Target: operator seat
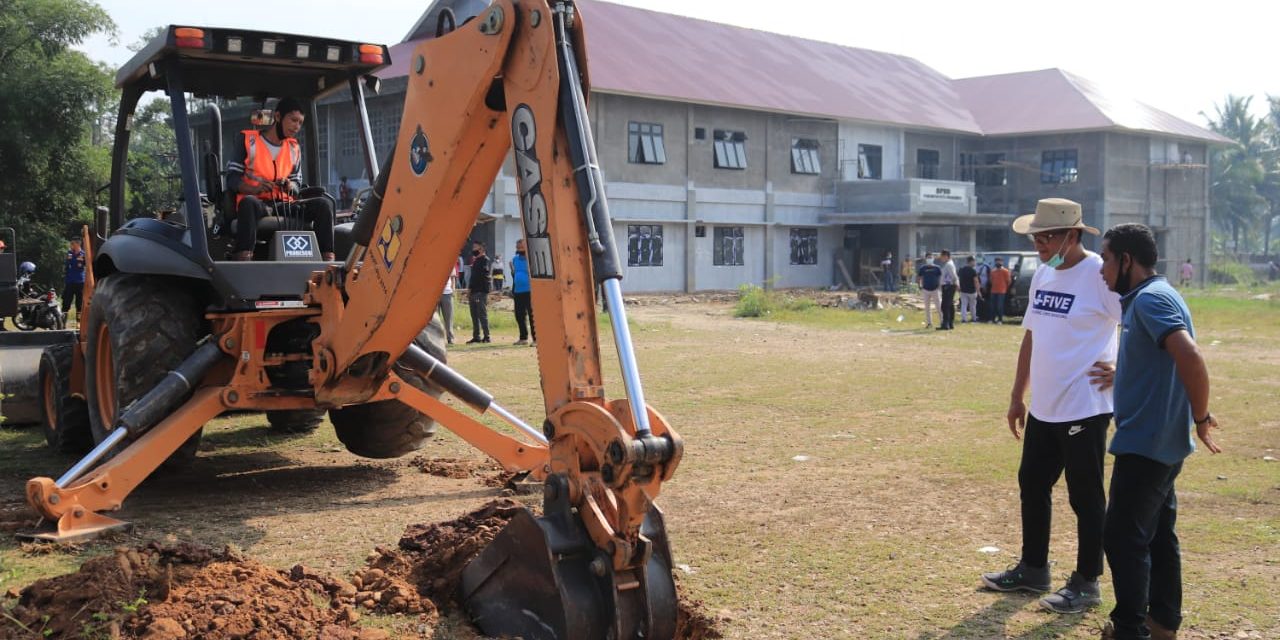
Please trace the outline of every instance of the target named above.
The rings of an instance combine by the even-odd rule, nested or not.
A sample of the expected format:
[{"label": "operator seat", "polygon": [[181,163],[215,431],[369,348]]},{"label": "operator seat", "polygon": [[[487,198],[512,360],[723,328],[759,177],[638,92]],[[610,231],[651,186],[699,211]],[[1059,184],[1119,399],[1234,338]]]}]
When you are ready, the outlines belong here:
[{"label": "operator seat", "polygon": [[[268,256],[268,247],[276,231],[312,231],[312,224],[304,216],[298,204],[310,199],[323,198],[329,201],[332,210],[336,210],[337,200],[322,187],[303,187],[299,192],[295,203],[267,203],[271,213],[258,220],[254,252],[256,260]],[[236,201],[236,193],[225,188],[226,171],[222,167],[221,159],[214,149],[206,147],[203,164],[206,184],[209,192],[206,196],[214,210],[215,230],[220,237],[226,240],[234,240],[238,227]],[[215,259],[225,259],[229,256],[214,256]]]}]

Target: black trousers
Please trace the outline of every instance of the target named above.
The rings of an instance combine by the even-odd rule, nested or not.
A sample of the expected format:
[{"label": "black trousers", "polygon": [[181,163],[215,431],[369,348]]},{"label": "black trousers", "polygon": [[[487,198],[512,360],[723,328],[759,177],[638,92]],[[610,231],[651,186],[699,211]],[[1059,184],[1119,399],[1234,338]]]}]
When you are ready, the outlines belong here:
[{"label": "black trousers", "polygon": [[78,316],[82,311],[84,282],[79,283],[65,283],[62,299],[61,309],[64,315],[68,312],[74,301]]},{"label": "black trousers", "polygon": [[981,295],[978,300],[977,309],[978,319],[983,322],[991,322],[993,318],[991,303],[990,287],[985,287],[980,290]]},{"label": "black trousers", "polygon": [[468,297],[470,314],[472,323],[473,335],[473,339],[479,340],[483,336],[484,339],[490,339],[490,331],[487,312],[488,292],[469,292]]},{"label": "black trousers", "polygon": [[1047,567],[1052,513],[1052,489],[1065,470],[1070,505],[1077,517],[1078,547],[1076,571],[1086,578],[1095,579],[1103,573],[1103,531],[1106,509],[1103,475],[1106,440],[1111,414],[1101,414],[1083,420],[1064,423],[1048,423],[1028,415],[1018,479],[1020,488],[1023,535],[1022,561],[1032,567]]},{"label": "black trousers", "polygon": [[515,316],[519,330],[519,340],[527,340],[532,336],[533,340],[536,341],[536,329],[534,326],[531,303],[531,292],[525,292],[521,293],[513,293],[515,308]]},{"label": "black trousers", "polygon": [[[288,215],[296,213],[306,220],[311,222],[321,254],[334,253],[334,214],[332,206],[327,198],[311,198],[290,203],[272,202],[270,206],[274,208],[277,215]],[[267,202],[253,196],[244,196],[237,207],[237,223],[235,251],[253,251],[257,238],[257,221],[272,211]]]},{"label": "black trousers", "polygon": [[942,285],[942,300],[941,305],[942,327],[950,329],[954,328],[955,308],[955,296],[957,289],[957,285]]},{"label": "black trousers", "polygon": [[1104,544],[1115,591],[1115,607],[1110,614],[1118,639],[1146,638],[1145,619],[1148,615],[1166,629],[1177,630],[1182,622],[1182,603],[1180,545],[1175,531],[1177,504],[1174,482],[1183,464],[1167,465],[1145,457],[1131,454],[1116,456],[1111,480],[1110,499],[1105,520]]}]

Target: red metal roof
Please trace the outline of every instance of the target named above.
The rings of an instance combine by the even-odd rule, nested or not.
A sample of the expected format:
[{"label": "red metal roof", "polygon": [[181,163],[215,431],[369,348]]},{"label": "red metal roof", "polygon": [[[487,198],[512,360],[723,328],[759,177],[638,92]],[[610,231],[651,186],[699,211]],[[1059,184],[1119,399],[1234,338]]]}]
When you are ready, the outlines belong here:
[{"label": "red metal roof", "polygon": [[[1120,129],[1189,138],[1214,143],[1230,143],[1217,134],[1142,103],[1107,92],[1086,79],[1055,69],[952,80],[913,58],[733,26],[595,0],[576,1],[586,26],[589,72],[594,91],[811,116],[980,135],[1007,135],[1070,131]],[[411,54],[421,38],[395,44],[390,51],[392,64],[377,73],[382,78],[407,76]],[[422,33],[437,5],[468,5],[473,0],[435,0],[410,35]]]},{"label": "red metal roof", "polygon": [[580,11],[586,26],[589,67],[594,90],[719,105],[980,134],[978,126],[945,76],[917,61],[907,57],[760,31],[593,0],[578,0]]},{"label": "red metal roof", "polygon": [[1043,70],[955,80],[953,84],[986,135],[1007,135],[1086,130],[1121,129],[1195,139],[1213,143],[1227,143],[1231,142],[1217,134],[1135,100],[1105,91],[1095,83],[1059,69]]}]

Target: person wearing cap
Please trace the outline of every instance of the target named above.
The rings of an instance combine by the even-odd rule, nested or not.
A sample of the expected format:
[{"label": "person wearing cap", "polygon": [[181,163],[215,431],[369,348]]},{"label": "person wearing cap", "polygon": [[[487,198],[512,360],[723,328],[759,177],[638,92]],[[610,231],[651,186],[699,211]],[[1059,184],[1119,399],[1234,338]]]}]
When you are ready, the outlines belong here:
[{"label": "person wearing cap", "polygon": [[1181,563],[1179,542],[1175,529],[1178,507],[1174,484],[1186,458],[1196,449],[1190,433],[1194,431],[1212,454],[1221,452],[1210,432],[1219,425],[1209,410],[1210,380],[1205,362],[1195,341],[1191,314],[1183,299],[1166,278],[1155,271],[1159,251],[1150,228],[1140,224],[1123,224],[1110,228],[1102,238],[1102,276],[1110,289],[1121,296],[1124,324],[1115,370],[1103,368],[1093,374],[1097,385],[1104,388],[1114,384],[1116,431],[1109,448],[1114,460],[1104,530],[1104,546],[1115,592],[1115,605],[1102,637],[1126,640],[1175,638],[1182,620]]},{"label": "person wearing cap", "polygon": [[[1024,331],[1006,420],[1014,438],[1024,440],[1019,472],[1022,531],[1021,561],[1005,571],[982,574],[982,583],[991,590],[1045,592],[1052,586],[1048,562],[1053,487],[1065,472],[1070,505],[1077,517],[1078,549],[1075,569],[1064,587],[1039,601],[1042,607],[1058,613],[1078,613],[1101,603],[1099,580],[1103,570],[1103,525],[1106,511],[1103,469],[1107,432],[1113,411],[1111,390],[1091,383],[1091,371],[1113,369],[1118,350],[1117,329],[1121,316],[1120,300],[1099,275],[1103,259],[1081,245],[1082,233],[1099,234],[1097,229],[1084,224],[1080,204],[1066,199],[1054,198],[1039,200],[1035,213],[1016,218],[1013,231],[1030,237],[1042,263],[1031,280],[1029,305],[1023,320]],[[1024,401],[1029,388],[1031,392],[1030,410]]]}]

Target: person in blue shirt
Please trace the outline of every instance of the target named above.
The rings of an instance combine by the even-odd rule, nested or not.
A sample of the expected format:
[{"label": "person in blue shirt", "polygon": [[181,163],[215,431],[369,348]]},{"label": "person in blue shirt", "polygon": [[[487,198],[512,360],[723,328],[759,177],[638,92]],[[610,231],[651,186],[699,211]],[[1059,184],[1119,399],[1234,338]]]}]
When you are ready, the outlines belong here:
[{"label": "person in blue shirt", "polygon": [[69,241],[69,247],[66,258],[63,295],[62,300],[62,311],[65,316],[73,304],[73,298],[77,311],[77,319],[82,312],[83,298],[83,290],[86,278],[85,272],[86,266],[86,255],[82,248],[80,239],[74,238]]},{"label": "person in blue shirt", "polygon": [[1116,603],[1101,637],[1119,639],[1174,638],[1182,620],[1180,543],[1175,531],[1177,500],[1174,485],[1185,458],[1193,452],[1192,428],[1210,452],[1221,452],[1210,432],[1219,425],[1209,409],[1210,387],[1207,367],[1195,341],[1191,315],[1182,297],[1164,277],[1155,273],[1158,251],[1151,229],[1141,224],[1120,224],[1107,231],[1103,238],[1101,275],[1110,289],[1120,295],[1123,312],[1118,360],[1114,370],[1104,365],[1090,371],[1095,384],[1102,388],[1114,385],[1114,414],[1116,429],[1109,450],[1115,457],[1104,527],[1104,550],[1111,570]]},{"label": "person in blue shirt", "polygon": [[536,332],[532,315],[530,279],[525,240],[520,238],[516,243],[516,254],[511,263],[512,277],[512,289],[515,307],[515,315],[519,330],[519,340],[514,343],[520,345],[530,344],[530,338],[536,345]]},{"label": "person in blue shirt", "polygon": [[925,256],[924,261],[917,270],[917,282],[920,287],[924,305],[926,328],[933,328],[932,318],[933,309],[939,307],[941,298],[940,286],[943,272],[942,268],[933,262],[933,254],[929,251]]}]

